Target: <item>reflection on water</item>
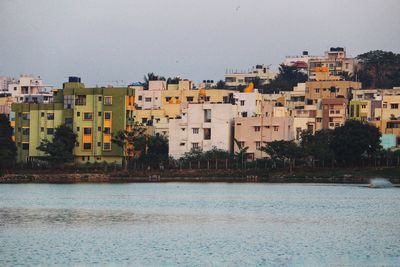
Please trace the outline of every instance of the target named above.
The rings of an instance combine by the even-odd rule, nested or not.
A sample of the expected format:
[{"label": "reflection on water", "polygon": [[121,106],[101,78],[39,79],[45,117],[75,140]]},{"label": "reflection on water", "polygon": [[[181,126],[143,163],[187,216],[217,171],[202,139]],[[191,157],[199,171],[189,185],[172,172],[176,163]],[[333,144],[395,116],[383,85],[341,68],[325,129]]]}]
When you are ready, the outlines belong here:
[{"label": "reflection on water", "polygon": [[170,184],[80,185],[0,185],[0,265],[122,265],[234,265],[238,266],[249,265],[343,265],[349,266],[379,265],[400,266],[400,190],[396,188],[381,190],[369,190],[356,186],[276,185],[239,184]]}]

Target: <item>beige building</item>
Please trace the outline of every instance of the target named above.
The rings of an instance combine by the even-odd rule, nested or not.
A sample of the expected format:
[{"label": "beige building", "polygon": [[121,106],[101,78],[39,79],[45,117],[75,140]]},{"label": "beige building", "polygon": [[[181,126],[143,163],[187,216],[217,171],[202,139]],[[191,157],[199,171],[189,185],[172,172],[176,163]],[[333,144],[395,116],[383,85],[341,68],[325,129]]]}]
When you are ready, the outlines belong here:
[{"label": "beige building", "polygon": [[[263,116],[257,117],[249,117],[235,118],[235,139],[239,142],[242,147],[248,147],[247,154],[247,159],[252,160],[259,158],[266,157],[265,153],[261,152],[259,149],[264,146],[264,142],[268,142],[280,140],[293,140],[293,118],[289,116],[289,113],[285,107],[276,107],[270,103],[265,103],[263,106]],[[234,148],[235,152],[239,152],[239,148],[235,143]]]},{"label": "beige building", "polygon": [[318,100],[323,99],[333,99],[338,98],[349,99],[351,96],[353,90],[357,90],[361,88],[361,83],[357,82],[349,81],[307,81],[306,84],[305,97],[305,101],[307,105],[317,104]]},{"label": "beige building", "polygon": [[308,74],[309,80],[339,80],[343,79],[342,75],[352,75],[354,72],[356,64],[356,60],[353,58],[348,58],[346,54],[346,50],[341,47],[333,47],[329,49],[331,50],[325,52],[325,57],[323,58],[310,59],[308,63]]},{"label": "beige building", "polygon": [[246,86],[256,78],[260,79],[261,84],[268,84],[271,80],[275,78],[276,74],[269,69],[269,65],[256,65],[250,70],[246,71],[228,70],[226,74],[225,75],[225,80],[226,86],[230,87],[235,88],[239,86]]}]

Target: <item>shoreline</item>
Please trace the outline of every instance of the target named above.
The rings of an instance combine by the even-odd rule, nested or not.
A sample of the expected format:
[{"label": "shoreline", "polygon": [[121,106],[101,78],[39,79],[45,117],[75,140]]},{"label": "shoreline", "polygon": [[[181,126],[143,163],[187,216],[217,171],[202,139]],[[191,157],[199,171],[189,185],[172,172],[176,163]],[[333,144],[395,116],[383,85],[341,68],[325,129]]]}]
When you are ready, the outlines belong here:
[{"label": "shoreline", "polygon": [[122,171],[106,172],[102,171],[82,172],[77,172],[57,170],[48,171],[32,170],[20,170],[15,173],[11,173],[0,176],[0,184],[35,183],[61,184],[84,183],[164,183],[173,182],[206,183],[220,182],[231,183],[316,183],[339,184],[369,184],[370,178],[384,178],[395,184],[400,184],[400,168],[367,169],[326,169],[304,170],[297,170],[291,174],[283,171],[276,171],[270,172],[263,170],[176,170],[141,172],[126,172]]}]

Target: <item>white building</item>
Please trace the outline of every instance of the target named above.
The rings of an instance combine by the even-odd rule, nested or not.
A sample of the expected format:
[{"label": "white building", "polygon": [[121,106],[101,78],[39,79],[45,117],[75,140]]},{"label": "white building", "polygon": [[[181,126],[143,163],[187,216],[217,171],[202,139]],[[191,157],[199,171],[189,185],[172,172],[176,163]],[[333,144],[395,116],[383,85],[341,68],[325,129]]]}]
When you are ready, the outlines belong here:
[{"label": "white building", "polygon": [[275,78],[276,75],[277,74],[269,69],[269,65],[255,65],[251,70],[247,71],[228,70],[225,75],[225,82],[227,87],[232,87],[243,86],[247,85],[255,79],[256,77],[260,79],[260,83],[264,85],[264,84],[268,84],[271,80]]},{"label": "white building", "polygon": [[320,56],[313,55],[309,55],[308,51],[304,51],[303,50],[302,55],[290,56],[286,56],[283,62],[284,65],[289,66],[299,66],[304,65],[307,69],[308,64],[310,60],[325,59],[325,56],[318,55]]},{"label": "white building", "polygon": [[135,100],[136,108],[139,109],[159,109],[161,106],[161,92],[167,89],[167,86],[166,81],[149,81],[149,86],[148,90],[144,90],[144,88],[142,87],[137,87],[137,89],[135,92]]},{"label": "white building", "polygon": [[27,99],[35,99],[42,98],[48,100],[52,97],[52,87],[54,86],[44,84],[42,79],[39,77],[36,78],[31,75],[21,75],[19,80],[14,80],[13,82],[8,84],[8,93],[10,93],[13,98],[13,102],[23,102]]},{"label": "white building", "polygon": [[238,117],[254,117],[260,115],[261,110],[262,94],[259,93],[257,89],[252,92],[235,92],[233,95],[234,100],[238,110]]},{"label": "white building", "polygon": [[9,84],[14,83],[15,83],[15,80],[13,78],[9,77],[2,76],[1,78],[0,76],[0,93],[7,93],[8,91]]},{"label": "white building", "polygon": [[233,120],[237,113],[237,106],[230,104],[219,104],[200,103],[196,104],[188,104],[187,108],[182,110],[182,117],[179,119],[169,119],[169,155],[177,159],[183,156],[185,152],[189,152],[193,149],[200,149],[204,151],[210,150],[214,147],[225,150],[229,152],[233,152]]}]

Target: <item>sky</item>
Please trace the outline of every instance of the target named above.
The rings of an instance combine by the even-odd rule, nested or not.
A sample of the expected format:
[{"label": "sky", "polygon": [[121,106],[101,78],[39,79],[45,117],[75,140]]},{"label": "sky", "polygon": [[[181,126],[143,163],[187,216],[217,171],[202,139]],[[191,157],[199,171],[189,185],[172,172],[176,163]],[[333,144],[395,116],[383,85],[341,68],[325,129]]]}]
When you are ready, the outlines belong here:
[{"label": "sky", "polygon": [[70,75],[80,76],[87,86],[123,85],[142,80],[145,73],[152,72],[167,77],[179,76],[199,82],[205,79],[222,80],[227,69],[246,70],[257,64],[271,64],[275,70],[287,55],[299,55],[304,49],[313,55],[321,54],[330,47],[344,46],[351,56],[378,49],[400,53],[400,0],[337,0],[333,1],[315,0],[110,0],[0,0],[0,76],[18,76],[23,73],[41,76],[46,82],[60,88]]}]

